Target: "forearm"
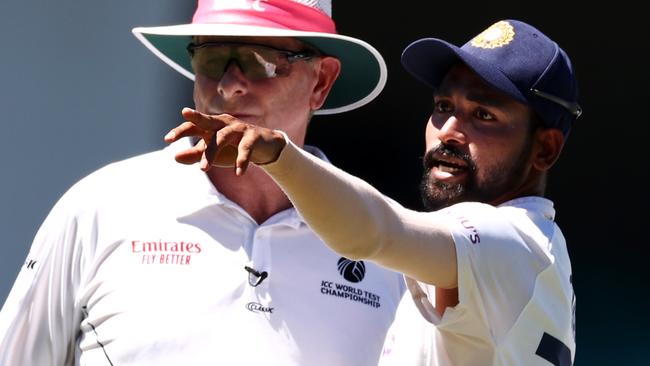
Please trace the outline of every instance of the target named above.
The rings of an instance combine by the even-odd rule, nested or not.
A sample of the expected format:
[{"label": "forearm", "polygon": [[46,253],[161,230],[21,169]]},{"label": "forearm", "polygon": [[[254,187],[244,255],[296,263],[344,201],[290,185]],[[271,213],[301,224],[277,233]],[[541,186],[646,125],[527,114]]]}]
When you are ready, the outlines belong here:
[{"label": "forearm", "polygon": [[262,166],[284,190],[306,221],[331,248],[344,256],[354,259],[369,259],[423,281],[446,287],[453,287],[456,282],[455,249],[450,235],[444,226],[427,214],[408,210],[390,201],[366,182],[316,158],[289,143],[276,161]]}]

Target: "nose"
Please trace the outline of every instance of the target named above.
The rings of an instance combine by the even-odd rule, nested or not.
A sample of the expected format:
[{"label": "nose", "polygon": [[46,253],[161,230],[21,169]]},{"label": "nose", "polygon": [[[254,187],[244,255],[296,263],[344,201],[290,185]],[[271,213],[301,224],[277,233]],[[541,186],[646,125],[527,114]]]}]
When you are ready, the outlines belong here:
[{"label": "nose", "polygon": [[446,121],[442,125],[439,130],[439,135],[438,137],[440,141],[446,144],[464,144],[466,141],[466,137],[464,132],[463,132],[460,120],[454,115],[450,115]]},{"label": "nose", "polygon": [[250,81],[248,80],[238,63],[231,60],[226,66],[223,75],[218,83],[217,89],[220,95],[225,99],[243,95],[247,93]]}]

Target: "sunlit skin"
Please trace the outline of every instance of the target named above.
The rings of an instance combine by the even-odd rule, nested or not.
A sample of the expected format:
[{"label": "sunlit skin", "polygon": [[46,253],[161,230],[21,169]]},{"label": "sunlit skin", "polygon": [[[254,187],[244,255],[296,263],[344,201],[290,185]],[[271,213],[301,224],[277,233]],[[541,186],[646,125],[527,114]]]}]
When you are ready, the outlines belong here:
[{"label": "sunlit skin", "polygon": [[424,204],[430,211],[465,201],[478,201],[497,205],[514,198],[529,195],[543,196],[546,171],[555,160],[560,151],[563,139],[558,130],[537,128],[531,110],[525,105],[492,88],[463,64],[458,64],[449,71],[434,96],[434,108],[425,130],[426,152],[424,162],[424,172],[421,187]]},{"label": "sunlit skin", "polygon": [[[322,102],[311,94],[316,85],[317,79],[314,74],[318,63],[318,58],[306,62],[298,61],[291,65],[292,70],[289,75],[277,78],[249,81],[235,62],[231,63],[221,80],[213,80],[200,74],[196,75],[193,94],[196,110],[210,115],[229,114],[245,122],[272,129],[283,129],[292,139],[296,138],[296,143],[302,145],[311,111]],[[235,38],[201,36],[196,38],[196,43],[228,41],[268,45],[281,49],[296,51],[304,49],[303,43],[291,38],[257,37]]]},{"label": "sunlit skin", "polygon": [[[230,63],[222,79],[214,80],[199,74],[196,75],[193,93],[196,111],[204,113],[203,118],[208,118],[211,122],[210,126],[184,125],[182,133],[174,137],[168,137],[166,141],[170,142],[182,136],[199,136],[204,139],[194,148],[179,154],[178,161],[195,162],[197,155],[201,155],[206,145],[217,146],[209,143],[214,140],[215,132],[224,126],[222,122],[208,117],[227,114],[236,120],[256,126],[282,130],[299,146],[303,145],[309,120],[313,112],[322,106],[340,69],[340,61],[331,57],[317,57],[307,61],[292,62],[290,75],[275,78],[254,81],[248,80],[236,63]],[[238,177],[232,168],[222,168],[209,164],[204,160],[202,168],[219,191],[242,207],[260,224],[274,214],[291,206],[290,202],[269,176],[256,167],[251,167],[245,177]],[[303,51],[306,46],[296,39],[275,37],[226,37],[200,36],[193,40],[198,43],[227,41],[267,45],[291,51]],[[194,121],[199,114],[190,109],[183,109],[182,114],[187,121]],[[232,146],[224,150],[225,154],[236,156],[235,150]]]}]

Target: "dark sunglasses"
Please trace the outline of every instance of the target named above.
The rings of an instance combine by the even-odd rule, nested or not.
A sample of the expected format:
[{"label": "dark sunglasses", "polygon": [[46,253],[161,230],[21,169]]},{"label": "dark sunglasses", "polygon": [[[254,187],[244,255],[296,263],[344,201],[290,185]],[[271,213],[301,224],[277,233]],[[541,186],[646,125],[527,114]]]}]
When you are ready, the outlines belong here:
[{"label": "dark sunglasses", "polygon": [[190,43],[187,47],[194,72],[218,81],[224,74],[230,63],[234,61],[249,80],[253,81],[290,75],[291,70],[291,64],[300,60],[308,60],[318,55],[313,51],[303,51],[297,52],[280,49],[265,45],[227,42],[208,42],[204,43]]}]

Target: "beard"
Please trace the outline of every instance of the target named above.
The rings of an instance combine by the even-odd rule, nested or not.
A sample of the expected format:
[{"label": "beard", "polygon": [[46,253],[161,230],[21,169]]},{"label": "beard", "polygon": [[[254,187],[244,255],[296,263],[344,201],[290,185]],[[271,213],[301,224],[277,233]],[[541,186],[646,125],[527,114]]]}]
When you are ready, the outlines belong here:
[{"label": "beard", "polygon": [[[463,152],[454,146],[441,143],[427,152],[424,158],[424,172],[419,186],[422,202],[425,209],[431,211],[438,210],[462,202],[476,202],[491,203],[508,192],[515,190],[523,180],[523,176],[528,167],[527,161],[532,149],[532,144],[529,140],[524,143],[521,153],[511,155],[518,157],[487,168],[480,168],[469,154]],[[430,173],[436,164],[434,157],[437,153],[463,160],[467,165],[467,178],[464,182],[454,183],[441,182],[431,177]],[[484,179],[479,179],[479,175],[483,175]]]}]

